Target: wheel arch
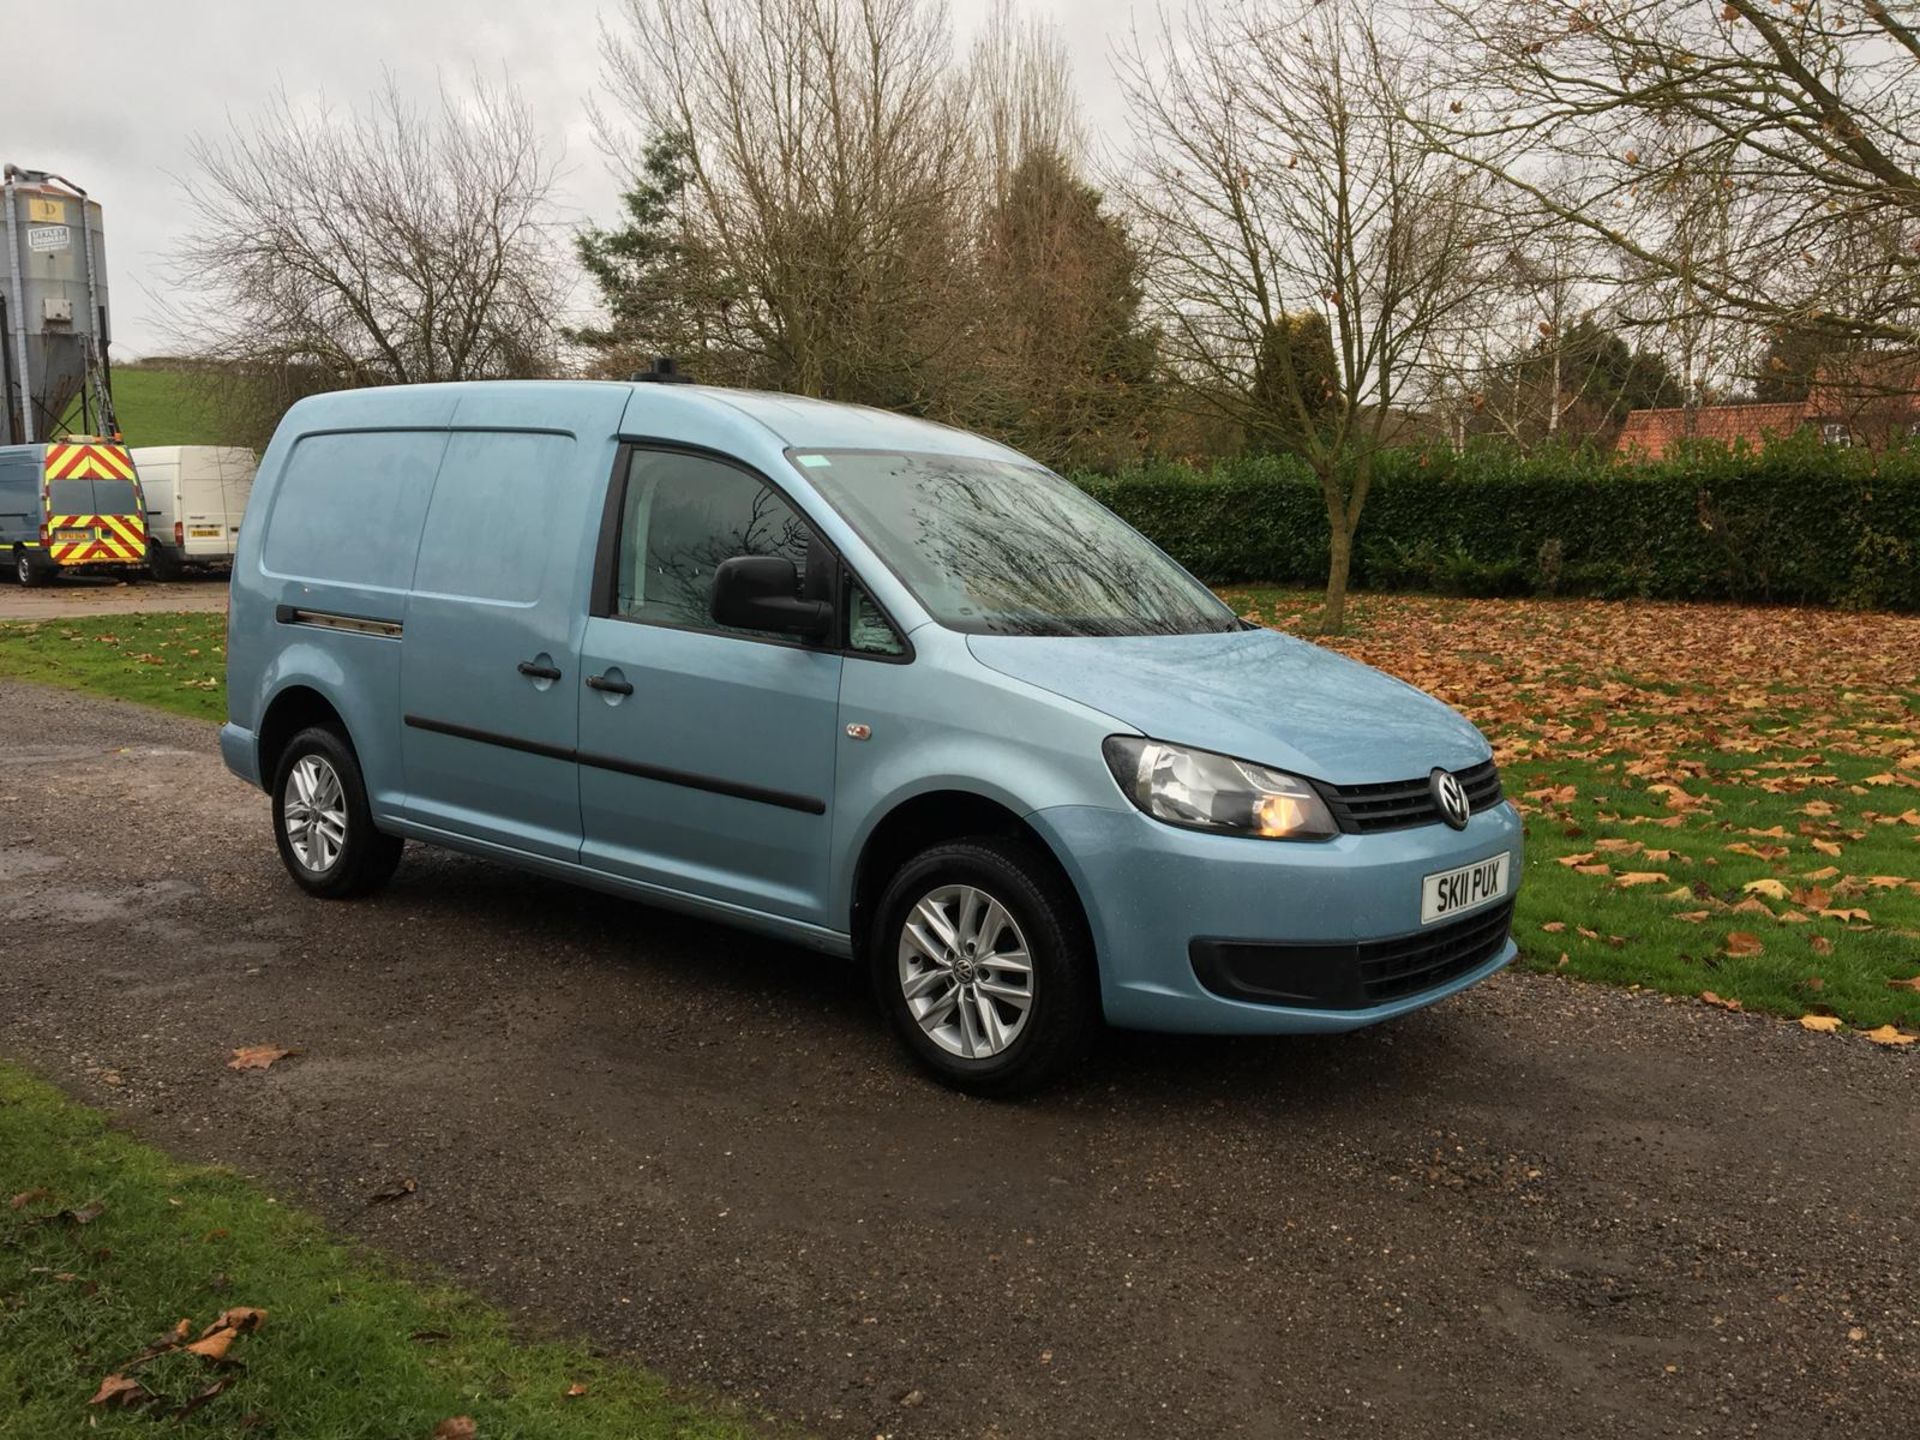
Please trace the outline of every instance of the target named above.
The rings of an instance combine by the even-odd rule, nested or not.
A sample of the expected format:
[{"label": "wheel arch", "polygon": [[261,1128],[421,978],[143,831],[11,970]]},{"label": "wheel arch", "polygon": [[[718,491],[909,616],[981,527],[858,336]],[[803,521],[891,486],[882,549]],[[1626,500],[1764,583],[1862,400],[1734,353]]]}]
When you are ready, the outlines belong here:
[{"label": "wheel arch", "polygon": [[862,844],[852,877],[849,911],[850,934],[855,957],[864,957],[875,908],[890,879],[914,856],[935,845],[965,838],[1009,838],[1023,843],[1051,867],[1078,909],[1077,917],[1091,943],[1093,932],[1085,896],[1049,840],[1012,808],[979,792],[951,788],[925,791],[901,799],[873,825]]},{"label": "wheel arch", "polygon": [[358,754],[350,728],[340,710],[319,689],[296,681],[279,690],[268,703],[263,714],[257,737],[258,764],[262,787],[271,791],[280,760],[287,746],[300,731],[317,724],[331,724],[340,730],[350,748]]}]

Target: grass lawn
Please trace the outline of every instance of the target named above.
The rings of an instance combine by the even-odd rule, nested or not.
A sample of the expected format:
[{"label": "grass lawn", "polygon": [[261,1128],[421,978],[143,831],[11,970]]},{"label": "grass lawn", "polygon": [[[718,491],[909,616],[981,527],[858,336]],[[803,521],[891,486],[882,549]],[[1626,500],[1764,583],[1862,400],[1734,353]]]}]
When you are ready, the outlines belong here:
[{"label": "grass lawn", "polygon": [[[117,366],[112,371],[112,387],[116,417],[127,446],[214,445],[237,443],[222,422],[220,411],[208,389],[194,376],[182,370]],[[77,402],[68,420],[78,426],[79,411]]]},{"label": "grass lawn", "polygon": [[0,675],[119,696],[200,719],[225,720],[225,615],[216,613],[159,613],[119,615],[0,625]]},{"label": "grass lawn", "polygon": [[[181,1165],[109,1128],[102,1117],[9,1067],[0,1068],[0,1434],[33,1438],[87,1433],[258,1436],[276,1440],[456,1436],[566,1440],[613,1437],[744,1438],[751,1428],[675,1398],[655,1376],[595,1357],[582,1345],[516,1342],[499,1313],[455,1291],[418,1286],[330,1241],[319,1226],[226,1171]],[[474,1427],[439,1428],[464,1416]]]},{"label": "grass lawn", "polygon": [[[1645,603],[1461,599],[1377,595],[1362,597],[1350,634],[1330,643],[1447,700],[1474,720],[1493,742],[1508,792],[1527,817],[1528,862],[1514,929],[1526,963],[1587,978],[1725,1000],[1784,1015],[1836,1015],[1855,1027],[1920,1027],[1920,616]],[[1319,597],[1241,587],[1226,596],[1247,617],[1307,634]]]},{"label": "grass lawn", "polygon": [[[1356,598],[1351,634],[1331,643],[1443,698],[1471,717],[1493,740],[1509,793],[1527,815],[1529,858],[1515,929],[1527,964],[1598,980],[1718,998],[1781,1015],[1835,1015],[1852,1026],[1920,1031],[1920,878],[1920,617],[1712,606],[1369,595]],[[222,616],[154,614],[0,627],[0,674],[100,690],[209,720],[224,717]],[[1224,592],[1243,615],[1307,633],[1317,596],[1241,587]]]}]

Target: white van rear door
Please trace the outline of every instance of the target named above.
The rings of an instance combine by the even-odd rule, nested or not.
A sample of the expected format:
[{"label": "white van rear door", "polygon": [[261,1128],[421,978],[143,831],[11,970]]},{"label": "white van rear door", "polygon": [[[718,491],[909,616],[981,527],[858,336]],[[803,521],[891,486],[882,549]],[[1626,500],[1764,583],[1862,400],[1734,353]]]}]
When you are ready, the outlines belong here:
[{"label": "white van rear door", "polygon": [[231,554],[235,551],[257,464],[250,452],[239,450],[226,451],[221,471],[222,496],[225,521],[225,542],[227,553]]}]

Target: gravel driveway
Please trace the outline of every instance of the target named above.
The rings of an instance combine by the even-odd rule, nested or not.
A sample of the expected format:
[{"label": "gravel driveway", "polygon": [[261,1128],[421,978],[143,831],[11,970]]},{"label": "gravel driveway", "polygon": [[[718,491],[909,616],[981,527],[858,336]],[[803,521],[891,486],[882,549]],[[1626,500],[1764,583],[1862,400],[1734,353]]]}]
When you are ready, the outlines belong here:
[{"label": "gravel driveway", "polygon": [[[224,775],[208,728],[133,708],[0,681],[0,1052],[27,1061],[163,1146],[236,1165],[360,1239],[442,1268],[542,1327],[559,1326],[826,1436],[1810,1436],[1913,1433],[1920,1404],[1920,1069],[1914,1056],[1649,996],[1512,974],[1413,1019],[1352,1037],[1240,1043],[1112,1036],[1080,1084],[1016,1107],[959,1099],[908,1074],[847,970],[800,951],[417,847],[379,899],[337,906],[303,898],[279,870],[262,797]],[[304,1047],[268,1074],[228,1072],[228,1050],[257,1042]],[[371,1192],[411,1175],[417,1195],[369,1208]]]},{"label": "gravel driveway", "polygon": [[229,588],[227,577],[189,578],[164,583],[145,579],[130,582],[117,579],[63,574],[50,585],[31,589],[11,582],[11,573],[0,579],[0,623],[76,618],[98,615],[177,611],[220,612],[227,607]]}]

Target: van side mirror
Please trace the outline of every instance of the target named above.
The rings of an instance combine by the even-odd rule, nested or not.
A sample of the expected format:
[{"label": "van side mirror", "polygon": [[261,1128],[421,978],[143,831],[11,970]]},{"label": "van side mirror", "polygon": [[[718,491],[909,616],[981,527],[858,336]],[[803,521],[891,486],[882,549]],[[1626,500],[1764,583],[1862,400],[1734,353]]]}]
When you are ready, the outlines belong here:
[{"label": "van side mirror", "polygon": [[799,578],[795,565],[784,557],[738,556],[722,561],[715,573],[709,610],[715,623],[733,628],[773,631],[818,640],[825,638],[833,626],[833,608],[828,602],[798,598]]}]

